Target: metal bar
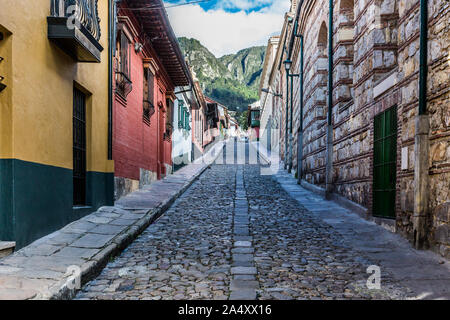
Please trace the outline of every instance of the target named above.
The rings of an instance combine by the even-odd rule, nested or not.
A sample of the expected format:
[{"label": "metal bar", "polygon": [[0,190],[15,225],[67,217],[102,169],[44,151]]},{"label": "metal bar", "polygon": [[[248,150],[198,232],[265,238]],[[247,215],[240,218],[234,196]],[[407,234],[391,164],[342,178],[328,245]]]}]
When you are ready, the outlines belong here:
[{"label": "metal bar", "polygon": [[113,12],[114,12],[113,5],[114,0],[109,0],[108,7],[109,14],[108,19],[108,27],[109,31],[108,44],[108,146],[107,159],[112,161],[112,124],[113,120],[112,117],[113,109],[112,111],[113,105],[113,99],[112,95],[113,95],[112,89],[113,83],[113,43],[115,42],[113,38],[113,26],[115,18]]},{"label": "metal bar", "polygon": [[286,169],[287,163],[287,157],[288,137],[288,119],[289,113],[288,114],[289,89],[289,75],[287,69],[286,72],[286,104],[285,102],[286,107],[285,126],[285,147],[284,154],[285,152],[284,163],[285,163],[284,166]]},{"label": "metal bar", "polygon": [[291,87],[290,104],[290,113],[289,126],[289,130],[290,134],[292,134],[293,124],[293,87],[294,75],[290,75],[291,81]]},{"label": "metal bar", "polygon": [[304,63],[304,48],[303,35],[301,35],[300,38],[300,89],[300,113],[299,118],[300,116],[299,123],[299,131],[303,133],[303,102],[304,96],[303,87],[304,83],[303,83]]},{"label": "metal bar", "polygon": [[427,76],[428,70],[427,59],[427,55],[428,25],[428,15],[427,0],[421,0],[420,3],[420,60],[419,83],[419,115],[422,115],[426,113],[427,105],[426,97],[427,89]]},{"label": "metal bar", "polygon": [[334,7],[333,0],[329,0],[329,32],[328,37],[329,35],[328,53],[329,57],[328,74],[328,125],[332,125],[332,107],[333,103],[332,99],[333,95],[332,89],[333,91],[333,13]]}]

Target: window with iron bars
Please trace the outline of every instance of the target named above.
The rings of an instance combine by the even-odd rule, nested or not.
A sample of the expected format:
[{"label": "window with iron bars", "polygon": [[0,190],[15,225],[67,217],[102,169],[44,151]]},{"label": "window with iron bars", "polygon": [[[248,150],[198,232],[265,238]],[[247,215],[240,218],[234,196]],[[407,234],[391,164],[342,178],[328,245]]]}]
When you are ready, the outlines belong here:
[{"label": "window with iron bars", "polygon": [[125,33],[123,25],[120,25],[117,40],[115,60],[116,60],[116,68],[115,72],[116,84],[116,92],[120,95],[125,99],[132,90],[132,83],[130,75],[130,41]]},{"label": "window with iron bars", "polygon": [[144,123],[150,125],[150,120],[151,116],[155,113],[154,100],[154,76],[150,69],[148,68],[144,68],[144,84],[143,113],[143,119]]},{"label": "window with iron bars", "polygon": [[165,136],[167,140],[170,140],[171,138],[172,133],[173,129],[173,113],[174,105],[173,101],[169,98],[167,98],[166,101],[166,109],[167,107],[166,113],[167,117],[166,122],[166,127]]}]

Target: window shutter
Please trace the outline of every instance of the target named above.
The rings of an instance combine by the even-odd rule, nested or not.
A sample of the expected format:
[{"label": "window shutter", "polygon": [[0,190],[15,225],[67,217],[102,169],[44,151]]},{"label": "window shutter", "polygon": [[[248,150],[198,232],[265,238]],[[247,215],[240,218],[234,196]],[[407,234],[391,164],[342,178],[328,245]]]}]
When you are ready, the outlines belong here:
[{"label": "window shutter", "polygon": [[129,42],[127,37],[124,32],[123,29],[120,33],[120,52],[121,62],[120,66],[121,70],[119,70],[125,74],[125,75],[129,77],[129,64],[128,60],[129,46]]},{"label": "window shutter", "polygon": [[189,127],[189,114],[186,109],[185,118],[185,124],[184,128],[187,130],[190,130],[188,129]]},{"label": "window shutter", "polygon": [[148,88],[148,99],[151,103],[153,107],[154,104],[154,76],[152,72],[148,69],[148,82],[147,80]]}]

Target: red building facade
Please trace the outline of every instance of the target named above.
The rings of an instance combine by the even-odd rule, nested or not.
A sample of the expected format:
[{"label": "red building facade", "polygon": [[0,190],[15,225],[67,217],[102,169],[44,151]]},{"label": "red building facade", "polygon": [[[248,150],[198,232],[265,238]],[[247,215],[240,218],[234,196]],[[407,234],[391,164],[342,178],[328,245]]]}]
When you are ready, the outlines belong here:
[{"label": "red building facade", "polygon": [[[172,172],[172,162],[171,158],[172,148],[171,135],[172,131],[173,103],[175,99],[174,90],[176,86],[189,85],[189,73],[177,41],[169,23],[167,15],[160,0],[136,0],[132,1],[122,1],[118,4],[114,66],[115,74],[113,112],[113,158],[115,162],[115,195],[116,199],[144,185],[161,178]],[[151,6],[153,10],[132,10]]]}]

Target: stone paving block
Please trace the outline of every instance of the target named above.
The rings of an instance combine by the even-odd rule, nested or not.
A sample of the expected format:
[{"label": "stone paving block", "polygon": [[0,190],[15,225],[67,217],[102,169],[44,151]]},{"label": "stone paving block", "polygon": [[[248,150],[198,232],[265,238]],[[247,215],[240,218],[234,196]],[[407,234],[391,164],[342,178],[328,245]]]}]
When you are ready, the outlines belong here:
[{"label": "stone paving block", "polygon": [[253,261],[254,259],[254,258],[253,254],[247,254],[249,253],[244,254],[234,253],[232,255],[232,260],[235,261]]},{"label": "stone paving block", "polygon": [[56,271],[48,269],[40,269],[35,268],[31,269],[26,269],[19,272],[15,275],[20,276],[29,279],[44,279],[59,280],[64,277],[65,272],[61,271]]},{"label": "stone paving block", "polygon": [[249,236],[249,228],[243,227],[235,227],[233,230],[234,234],[244,236]]},{"label": "stone paving block", "polygon": [[251,236],[246,236],[234,235],[233,238],[235,241],[252,241],[253,239],[254,238],[250,235]]},{"label": "stone paving block", "polygon": [[234,244],[235,247],[251,247],[251,242],[249,241],[235,241]]},{"label": "stone paving block", "polygon": [[52,235],[47,239],[47,243],[53,245],[68,245],[80,238],[80,234],[76,233],[59,233]]},{"label": "stone paving block", "polygon": [[76,257],[84,259],[89,259],[95,255],[98,251],[98,249],[92,249],[73,247],[69,246],[63,248],[58,252],[54,255],[56,256],[69,257]]},{"label": "stone paving block", "polygon": [[98,210],[95,214],[95,216],[100,217],[116,219],[116,218],[120,218],[122,214],[111,212],[98,212]]},{"label": "stone paving block", "polygon": [[61,232],[66,233],[85,233],[99,225],[88,221],[78,220],[68,225],[61,229]]},{"label": "stone paving block", "polygon": [[257,296],[256,291],[255,289],[244,289],[246,290],[242,290],[232,291],[230,295],[230,300],[256,300]]},{"label": "stone paving block", "polygon": [[85,221],[86,221],[97,224],[105,224],[109,223],[113,220],[112,218],[102,217],[97,216],[93,215],[94,216],[88,216]]},{"label": "stone paving block", "polygon": [[253,253],[254,251],[255,250],[251,247],[236,247],[238,248],[234,248],[230,251],[233,253]]},{"label": "stone paving block", "polygon": [[255,265],[254,261],[252,260],[250,261],[233,261],[231,266],[234,267],[254,267]]},{"label": "stone paving block", "polygon": [[108,234],[112,235],[114,234],[118,234],[127,228],[127,226],[125,225],[111,225],[107,224],[109,225],[99,225],[96,227],[90,230],[89,233],[104,234]]},{"label": "stone paving block", "polygon": [[243,280],[247,281],[256,280],[255,275],[249,275],[235,274],[237,275],[233,275],[233,279],[236,280]]},{"label": "stone paving block", "polygon": [[116,219],[110,222],[110,225],[125,226],[129,226],[133,224],[134,222],[134,220],[124,219],[118,218],[120,219]]},{"label": "stone paving block", "polygon": [[231,271],[231,274],[240,274],[249,275],[253,275],[257,274],[257,271],[255,267],[232,267],[230,271]]},{"label": "stone paving block", "polygon": [[103,247],[114,238],[114,235],[109,235],[91,234],[87,234],[82,237],[76,241],[71,244],[72,247],[87,248],[101,248]]},{"label": "stone paving block", "polygon": [[133,220],[137,220],[141,218],[143,216],[140,214],[129,213],[121,215],[120,219]]},{"label": "stone paving block", "polygon": [[259,289],[259,282],[254,280],[243,280],[233,279],[230,284],[230,288],[232,291],[236,291],[244,289]]},{"label": "stone paving block", "polygon": [[61,245],[57,245],[43,244],[35,245],[31,245],[19,250],[21,255],[22,254],[26,256],[38,255],[39,256],[47,256],[51,255],[57,251],[61,249]]}]

